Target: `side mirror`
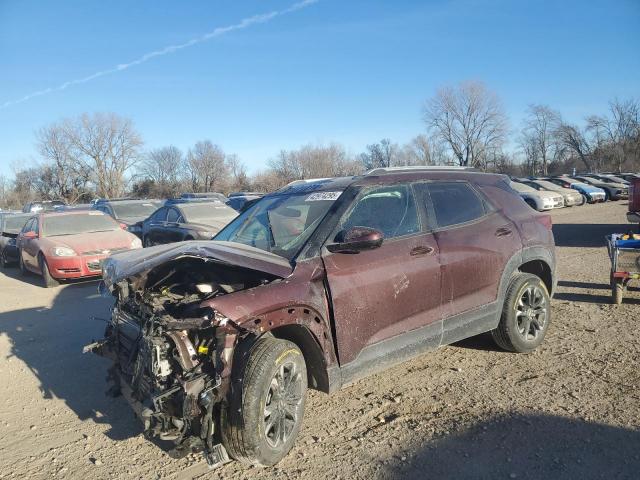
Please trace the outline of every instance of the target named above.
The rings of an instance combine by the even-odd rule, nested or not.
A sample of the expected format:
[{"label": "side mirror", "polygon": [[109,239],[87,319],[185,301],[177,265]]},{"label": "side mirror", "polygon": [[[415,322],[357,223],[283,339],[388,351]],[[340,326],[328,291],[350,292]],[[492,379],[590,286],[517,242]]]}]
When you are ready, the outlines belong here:
[{"label": "side mirror", "polygon": [[35,232],[31,231],[28,231],[23,234],[23,238],[26,239],[33,239],[37,238],[37,234]]},{"label": "side mirror", "polygon": [[355,226],[345,231],[339,232],[336,236],[335,243],[327,245],[327,249],[333,253],[358,253],[364,250],[369,250],[377,248],[381,246],[385,235],[380,231],[372,228]]}]

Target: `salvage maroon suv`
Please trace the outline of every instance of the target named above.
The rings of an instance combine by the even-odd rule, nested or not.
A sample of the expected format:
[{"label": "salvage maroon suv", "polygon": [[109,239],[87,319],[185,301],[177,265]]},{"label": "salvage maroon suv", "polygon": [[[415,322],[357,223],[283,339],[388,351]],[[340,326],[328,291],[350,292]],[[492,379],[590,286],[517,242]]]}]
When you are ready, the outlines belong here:
[{"label": "salvage maroon suv", "polygon": [[117,299],[105,339],[85,347],[114,361],[110,372],[114,393],[124,395],[143,422],[147,437],[170,441],[172,456],[202,450],[212,466],[233,458],[249,464],[273,465],[291,449],[302,423],[307,387],[330,393],[365,376],[438,347],[489,331],[499,346],[513,352],[529,352],[541,344],[550,323],[550,295],[554,286],[555,255],[550,216],[533,211],[510,187],[507,177],[458,169],[423,169],[380,169],[363,176],[296,182],[261,199],[231,222],[211,241],[183,242],[115,255],[104,264],[104,289]]}]

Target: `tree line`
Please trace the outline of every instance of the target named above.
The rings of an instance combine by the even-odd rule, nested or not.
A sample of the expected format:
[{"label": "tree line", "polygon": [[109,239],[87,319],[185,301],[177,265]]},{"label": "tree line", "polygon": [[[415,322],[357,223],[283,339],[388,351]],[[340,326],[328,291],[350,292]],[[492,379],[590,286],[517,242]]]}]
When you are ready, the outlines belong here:
[{"label": "tree line", "polygon": [[264,168],[251,175],[239,157],[210,140],[203,139],[184,151],[172,145],[145,149],[142,136],[130,119],[113,113],[84,114],[47,125],[35,132],[35,142],[38,159],[33,165],[13,165],[13,178],[0,176],[0,208],[17,208],[31,199],[64,199],[70,203],[87,202],[95,198],[114,198],[125,196],[169,198],[185,191],[195,192],[272,191],[294,180],[359,174],[371,168],[416,165],[457,165],[513,175],[548,175],[576,171],[640,171],[640,104],[634,99],[612,99],[606,112],[586,117],[581,125],[566,122],[559,112],[546,105],[529,105],[521,126],[512,128],[499,97],[480,82],[463,82],[439,90],[423,104],[424,131],[405,144],[399,145],[386,138],[368,145],[363,153],[353,154],[337,143],[326,145],[306,145],[294,150],[283,150],[267,161]]}]

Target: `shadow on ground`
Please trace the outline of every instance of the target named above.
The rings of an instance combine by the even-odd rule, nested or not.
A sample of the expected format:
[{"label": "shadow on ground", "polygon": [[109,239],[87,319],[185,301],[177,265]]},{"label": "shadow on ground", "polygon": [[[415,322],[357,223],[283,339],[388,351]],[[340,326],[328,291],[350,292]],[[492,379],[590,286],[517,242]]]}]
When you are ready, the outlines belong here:
[{"label": "shadow on ground", "polygon": [[395,455],[390,463],[379,473],[378,478],[424,479],[574,479],[637,479],[640,471],[640,431],[610,426],[557,416],[541,414],[520,414],[512,416],[504,416],[480,423],[465,431],[420,445],[418,439],[412,440],[418,444],[405,445],[406,450]]},{"label": "shadow on ground", "polygon": [[[131,416],[131,411],[123,400],[106,397],[104,393],[107,388],[106,380],[107,361],[91,354],[82,354],[82,347],[93,339],[102,338],[105,326],[104,322],[91,319],[93,315],[104,318],[108,318],[111,301],[97,295],[97,282],[90,283],[74,284],[56,288],[57,294],[51,308],[32,308],[0,313],[0,333],[8,336],[11,347],[8,356],[21,360],[39,380],[41,394],[45,400],[59,398],[82,420],[92,419],[97,423],[106,423],[111,427],[106,434],[113,439],[121,439],[136,435],[140,432]],[[32,294],[30,289],[24,294]]]},{"label": "shadow on ground", "polygon": [[606,245],[605,240],[605,236],[613,233],[625,233],[634,228],[629,224],[566,224],[559,223],[553,225],[553,230],[556,246],[561,247],[601,247]]}]

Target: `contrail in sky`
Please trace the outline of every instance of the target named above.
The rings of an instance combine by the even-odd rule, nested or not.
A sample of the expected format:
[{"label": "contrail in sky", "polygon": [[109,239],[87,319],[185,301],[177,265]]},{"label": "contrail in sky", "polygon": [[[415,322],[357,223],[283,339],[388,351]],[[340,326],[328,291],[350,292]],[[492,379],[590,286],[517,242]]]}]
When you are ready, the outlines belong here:
[{"label": "contrail in sky", "polygon": [[31,93],[19,99],[7,101],[0,106],[0,110],[13,105],[19,104],[40,96],[55,92],[63,91],[72,86],[86,83],[92,80],[136,66],[146,62],[154,58],[166,55],[210,40],[236,30],[244,29],[256,24],[266,23],[277,17],[303,9],[320,1],[321,0],[304,0],[290,6],[286,9],[274,11],[245,18],[238,23],[218,28],[181,44],[172,45],[147,53],[136,59],[127,63],[119,64],[114,67],[94,73],[88,76],[68,81],[57,86],[48,88]]}]

